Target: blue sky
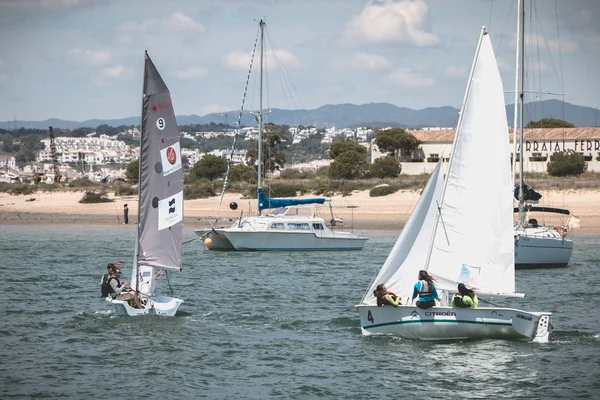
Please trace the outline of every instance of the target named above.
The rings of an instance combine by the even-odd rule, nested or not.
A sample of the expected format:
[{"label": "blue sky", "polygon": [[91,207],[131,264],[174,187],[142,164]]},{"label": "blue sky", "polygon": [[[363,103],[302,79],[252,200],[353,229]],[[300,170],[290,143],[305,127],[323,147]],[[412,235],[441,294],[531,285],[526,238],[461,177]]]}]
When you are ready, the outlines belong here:
[{"label": "blue sky", "polygon": [[[514,90],[516,0],[393,0],[375,1],[351,0],[0,0],[0,120],[41,120],[52,117],[80,121],[93,118],[119,118],[139,115],[141,103],[143,52],[147,50],[170,89],[177,114],[200,114],[239,109],[259,19],[264,17],[279,61],[284,65],[293,85],[292,96],[281,88],[277,69],[269,68],[265,107],[313,109],[325,104],[386,102],[416,109],[435,106],[460,106],[481,25],[488,25],[506,90]],[[600,108],[600,0],[539,0],[527,5],[528,59],[527,85],[529,89],[564,93],[566,102]],[[250,84],[247,109],[257,108],[258,100],[254,79]],[[275,66],[274,58],[268,58],[268,65]]]}]

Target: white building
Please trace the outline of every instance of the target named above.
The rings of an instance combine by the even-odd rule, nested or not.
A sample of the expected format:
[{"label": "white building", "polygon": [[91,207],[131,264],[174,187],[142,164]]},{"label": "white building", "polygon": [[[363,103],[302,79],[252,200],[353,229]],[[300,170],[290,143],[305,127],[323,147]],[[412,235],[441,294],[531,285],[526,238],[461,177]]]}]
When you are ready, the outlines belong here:
[{"label": "white building", "polygon": [[[524,129],[524,172],[547,172],[547,164],[552,154],[560,151],[573,150],[584,155],[588,165],[587,171],[600,172],[600,128],[538,128],[538,129]],[[401,160],[402,174],[414,175],[424,173],[431,173],[440,157],[449,160],[454,136],[454,129],[445,129],[441,130],[413,130],[407,131],[422,142],[411,160]],[[371,162],[378,158],[387,155],[379,150],[372,140]],[[511,151],[515,147],[511,141]],[[488,151],[495,151],[491,147]],[[513,150],[509,156],[512,157]]]}]

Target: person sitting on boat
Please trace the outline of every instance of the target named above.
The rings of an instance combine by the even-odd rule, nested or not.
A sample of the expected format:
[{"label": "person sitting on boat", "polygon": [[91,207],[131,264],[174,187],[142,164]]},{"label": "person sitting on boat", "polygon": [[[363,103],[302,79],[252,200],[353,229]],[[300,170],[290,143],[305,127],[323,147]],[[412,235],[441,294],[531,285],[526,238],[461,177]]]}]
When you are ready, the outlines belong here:
[{"label": "person sitting on boat", "polygon": [[451,303],[452,307],[459,308],[476,308],[478,305],[478,299],[476,295],[473,290],[469,289],[461,282],[458,286],[458,293],[454,294],[452,298]]},{"label": "person sitting on boat", "polygon": [[416,306],[422,309],[426,309],[435,306],[435,300],[440,300],[437,291],[433,282],[433,277],[424,270],[420,270],[418,277],[419,281],[415,283],[414,288],[412,299],[419,297],[419,299],[416,303]]},{"label": "person sitting on boat", "polygon": [[102,297],[106,297],[110,294],[109,290],[110,284],[109,286],[109,281],[111,278],[111,270],[116,266],[112,263],[108,263],[107,266],[107,273],[103,275],[103,276],[101,280],[101,293]]},{"label": "person sitting on boat", "polygon": [[127,289],[126,286],[129,282],[125,281],[126,282],[121,283],[119,279],[119,274],[120,270],[114,265],[110,270],[110,277],[108,281],[107,295],[116,300],[127,301],[129,305],[133,308],[143,308],[138,297],[133,289]]},{"label": "person sitting on boat", "polygon": [[400,303],[400,297],[393,293],[387,290],[386,286],[382,283],[377,286],[373,293],[377,300],[377,306],[380,307],[384,305],[391,305],[397,307]]}]

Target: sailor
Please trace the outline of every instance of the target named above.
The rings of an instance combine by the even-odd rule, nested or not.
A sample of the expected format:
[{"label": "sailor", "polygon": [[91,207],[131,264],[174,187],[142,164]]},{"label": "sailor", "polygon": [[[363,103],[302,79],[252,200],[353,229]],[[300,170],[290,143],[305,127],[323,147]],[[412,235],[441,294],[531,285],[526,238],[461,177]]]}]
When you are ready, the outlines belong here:
[{"label": "sailor", "polygon": [[435,306],[435,300],[439,300],[439,297],[437,291],[433,282],[433,277],[424,270],[420,270],[418,277],[419,281],[415,283],[414,288],[412,299],[414,300],[418,295],[419,299],[416,303],[416,306],[420,308],[425,309]]},{"label": "sailor", "polygon": [[458,292],[452,298],[451,303],[452,307],[459,308],[476,308],[478,305],[478,299],[476,295],[473,290],[469,289],[461,282],[458,286]]},{"label": "sailor", "polygon": [[400,298],[394,293],[387,290],[386,286],[382,283],[377,286],[373,293],[377,299],[377,306],[380,307],[384,305],[391,305],[397,307],[400,303]]},{"label": "sailor", "polygon": [[112,263],[108,263],[107,268],[107,273],[103,275],[102,279],[101,280],[101,291],[102,297],[106,297],[111,293],[110,280],[112,279],[111,274],[111,270],[117,267]]}]

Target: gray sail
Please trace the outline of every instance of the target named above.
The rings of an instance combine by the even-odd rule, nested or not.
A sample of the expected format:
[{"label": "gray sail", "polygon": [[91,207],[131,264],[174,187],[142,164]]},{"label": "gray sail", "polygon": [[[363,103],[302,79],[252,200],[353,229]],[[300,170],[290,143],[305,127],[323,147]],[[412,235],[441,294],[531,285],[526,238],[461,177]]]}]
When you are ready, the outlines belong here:
[{"label": "gray sail", "polygon": [[144,78],[144,92],[141,129],[140,168],[140,190],[138,236],[138,264],[180,269],[183,228],[183,176],[180,143],[180,134],[176,121],[169,91],[167,87],[147,53],[146,52]]}]

